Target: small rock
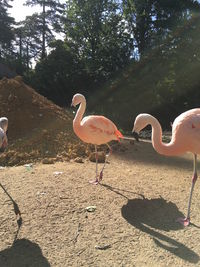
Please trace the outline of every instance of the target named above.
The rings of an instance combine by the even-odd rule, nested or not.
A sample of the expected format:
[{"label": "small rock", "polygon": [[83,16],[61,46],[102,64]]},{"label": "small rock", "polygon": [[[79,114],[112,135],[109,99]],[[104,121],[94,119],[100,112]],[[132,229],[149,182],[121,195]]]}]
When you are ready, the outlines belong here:
[{"label": "small rock", "polygon": [[86,210],[86,211],[90,212],[94,212],[96,210],[96,206],[89,206],[85,208]]},{"label": "small rock", "polygon": [[[104,152],[103,151],[99,151],[101,152],[98,152],[98,163],[104,163],[106,158],[106,156]],[[96,162],[96,154],[97,153],[94,152],[90,153],[89,158],[90,161],[92,162]]]},{"label": "small rock", "polygon": [[45,195],[46,193],[47,192],[43,192],[37,191],[36,195],[39,195],[37,196],[41,195]]},{"label": "small rock", "polygon": [[61,171],[56,171],[52,173],[56,176],[63,174],[63,172]]},{"label": "small rock", "polygon": [[79,163],[84,163],[82,158],[78,157],[74,159],[74,162]]},{"label": "small rock", "polygon": [[54,159],[52,158],[44,158],[42,161],[43,164],[53,164],[54,163]]}]

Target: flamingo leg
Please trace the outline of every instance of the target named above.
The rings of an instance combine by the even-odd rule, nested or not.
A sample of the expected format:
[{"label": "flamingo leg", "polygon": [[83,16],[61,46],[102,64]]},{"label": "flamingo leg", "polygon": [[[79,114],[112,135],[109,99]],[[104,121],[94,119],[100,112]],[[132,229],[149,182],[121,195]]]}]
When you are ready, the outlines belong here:
[{"label": "flamingo leg", "polygon": [[98,156],[97,145],[95,145],[95,151],[96,165],[96,179],[92,181],[88,181],[91,183],[97,185],[99,183],[98,178]]},{"label": "flamingo leg", "polygon": [[107,162],[108,157],[112,154],[112,150],[111,146],[106,143],[107,147],[108,145],[109,151],[109,152],[106,156],[106,158],[103,166],[99,176],[99,180],[100,182],[103,178],[103,173],[105,166]]},{"label": "flamingo leg", "polygon": [[194,171],[192,179],[192,183],[190,193],[188,204],[188,207],[187,214],[186,218],[178,218],[177,221],[182,224],[182,225],[187,226],[190,224],[190,211],[192,199],[192,196],[195,184],[197,180],[197,156],[198,155],[194,154]]}]

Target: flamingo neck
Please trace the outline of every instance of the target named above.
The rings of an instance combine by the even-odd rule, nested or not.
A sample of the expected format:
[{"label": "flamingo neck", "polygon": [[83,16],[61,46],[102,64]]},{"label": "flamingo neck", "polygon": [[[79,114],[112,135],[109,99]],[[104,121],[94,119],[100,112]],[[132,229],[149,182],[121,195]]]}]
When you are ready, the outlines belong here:
[{"label": "flamingo neck", "polygon": [[173,140],[173,137],[169,143],[163,143],[162,140],[162,129],[160,124],[157,119],[152,116],[150,116],[150,120],[149,122],[152,127],[152,144],[155,150],[160,154],[168,156],[173,156],[177,155],[181,153]]},{"label": "flamingo neck", "polygon": [[81,121],[83,117],[84,111],[85,113],[86,105],[86,100],[84,99],[83,98],[78,109],[75,117],[73,121],[73,124],[76,125],[80,125]]}]

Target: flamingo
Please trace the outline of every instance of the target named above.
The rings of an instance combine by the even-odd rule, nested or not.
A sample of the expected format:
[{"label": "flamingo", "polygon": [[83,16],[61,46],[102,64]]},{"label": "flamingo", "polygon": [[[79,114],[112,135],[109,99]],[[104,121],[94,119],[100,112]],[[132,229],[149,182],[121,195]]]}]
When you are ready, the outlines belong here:
[{"label": "flamingo", "polygon": [[[4,152],[4,151],[8,144],[7,134],[8,124],[8,119],[5,117],[1,117],[0,120],[0,152]],[[13,199],[1,183],[0,182],[0,186],[12,202],[13,204],[15,214],[18,216],[17,222],[18,226],[18,230],[15,236],[15,240],[16,240],[21,226],[22,224],[21,212],[20,211],[18,205]]]},{"label": "flamingo", "polygon": [[90,183],[97,184],[102,180],[103,176],[103,171],[105,167],[106,160],[101,171],[98,178],[98,159],[97,146],[102,144],[106,144],[109,149],[109,153],[106,158],[111,154],[112,150],[108,143],[112,140],[119,140],[124,137],[121,132],[117,128],[115,124],[110,120],[104,116],[94,115],[87,116],[83,118],[84,113],[86,108],[86,100],[83,95],[78,93],[73,96],[72,103],[71,105],[75,107],[80,104],[79,108],[73,121],[73,129],[75,133],[83,142],[87,143],[94,144],[95,148],[96,162],[96,178],[94,181],[90,181]]},{"label": "flamingo", "polygon": [[1,117],[0,120],[0,152],[3,152],[4,151],[8,144],[7,134],[6,134],[8,126],[8,119],[5,117]]},{"label": "flamingo", "polygon": [[152,126],[152,144],[155,150],[160,154],[168,156],[176,156],[189,152],[193,153],[194,157],[193,164],[193,170],[192,183],[189,198],[188,204],[187,215],[185,218],[178,218],[177,221],[183,225],[187,227],[190,223],[190,210],[193,192],[195,184],[197,180],[197,155],[200,154],[200,108],[196,108],[187,111],[179,115],[174,121],[172,125],[172,137],[170,143],[162,143],[162,129],[160,124],[157,119],[149,114],[139,114],[136,118],[134,123],[133,132],[138,133],[149,124]]}]

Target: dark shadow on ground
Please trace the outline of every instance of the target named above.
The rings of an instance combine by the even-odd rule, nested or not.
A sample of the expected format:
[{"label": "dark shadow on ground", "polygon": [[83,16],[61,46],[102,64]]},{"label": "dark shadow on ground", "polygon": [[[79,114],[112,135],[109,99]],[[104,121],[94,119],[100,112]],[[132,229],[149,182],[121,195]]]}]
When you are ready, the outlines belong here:
[{"label": "dark shadow on ground", "polygon": [[128,203],[122,207],[122,214],[125,219],[130,223],[138,228],[141,225],[145,225],[153,228],[159,230],[165,231],[167,232],[173,230],[178,230],[183,228],[179,223],[175,222],[178,217],[184,217],[183,213],[180,212],[175,204],[171,202],[167,202],[166,200],[161,197],[160,198],[152,199],[143,198],[143,199],[139,198],[128,200]]},{"label": "dark shadow on ground", "polygon": [[125,195],[126,193],[135,195],[139,196],[143,198],[145,198],[144,195],[140,194],[139,194],[136,192],[131,191],[117,188],[103,183],[99,183],[100,186],[102,186],[108,190],[109,190],[117,194],[118,195],[119,195],[127,199],[129,198]]},{"label": "dark shadow on ground", "polygon": [[0,252],[0,266],[5,267],[50,267],[50,265],[48,261],[43,255],[41,249],[37,244],[26,239],[19,239],[15,241],[11,247],[4,250]]},{"label": "dark shadow on ground", "polygon": [[14,199],[12,197],[1,183],[0,182],[0,186],[8,197],[12,203],[13,205],[14,212],[17,218],[17,223],[18,227],[15,235],[14,242],[15,242],[18,236],[18,234],[22,225],[23,221],[22,220],[21,213],[18,205]]},{"label": "dark shadow on ground", "polygon": [[164,198],[152,199],[141,198],[139,199],[130,199],[127,204],[122,207],[121,211],[122,215],[125,219],[129,223],[141,231],[153,237],[154,242],[160,247],[166,250],[180,258],[191,263],[197,263],[199,260],[199,255],[197,254],[186,246],[172,238],[165,235],[159,232],[160,230],[168,232],[172,230],[178,230],[183,227],[174,221],[179,217],[183,217],[183,214],[180,212],[175,204],[171,202],[167,202]]},{"label": "dark shadow on ground", "polygon": [[144,141],[136,142],[132,145],[127,141],[123,141],[123,143],[122,144],[128,149],[124,152],[114,151],[113,154],[114,157],[119,158],[126,161],[129,161],[134,164],[135,162],[148,164],[155,165],[160,165],[177,168],[182,169],[180,168],[187,169],[191,169],[191,173],[192,173],[193,165],[193,159],[191,155],[190,159],[186,154],[181,156],[172,156],[174,157],[161,155],[154,150],[150,141]]}]

